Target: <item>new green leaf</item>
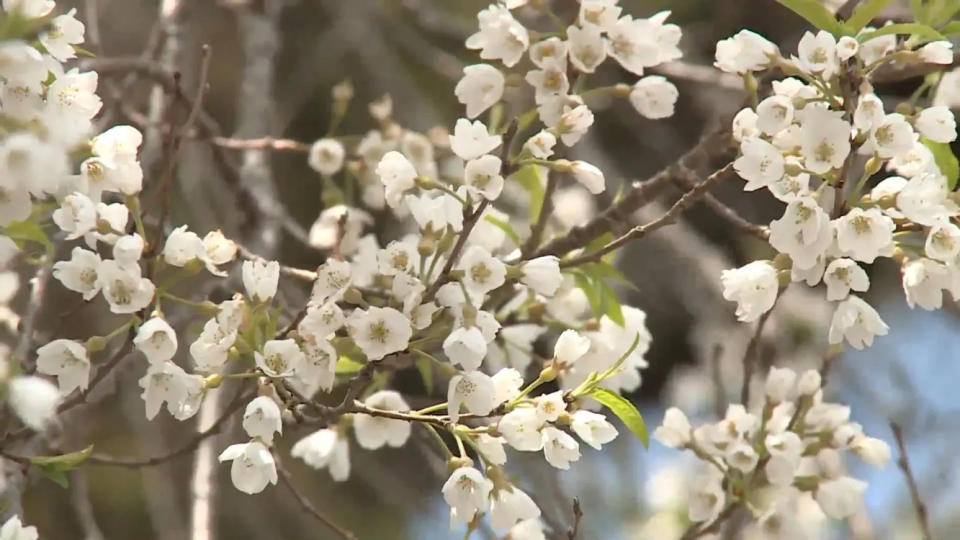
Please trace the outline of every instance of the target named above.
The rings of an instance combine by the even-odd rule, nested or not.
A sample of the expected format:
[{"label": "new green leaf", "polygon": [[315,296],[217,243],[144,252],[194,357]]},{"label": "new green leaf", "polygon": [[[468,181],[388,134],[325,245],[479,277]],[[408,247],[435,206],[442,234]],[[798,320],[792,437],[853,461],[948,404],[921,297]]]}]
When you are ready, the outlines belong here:
[{"label": "new green leaf", "polygon": [[897,24],[891,24],[875,31],[864,34],[858,38],[862,44],[872,39],[886,35],[897,34],[917,36],[926,40],[942,40],[946,38],[934,28],[924,24],[916,23],[901,23]]},{"label": "new green leaf", "polygon": [[847,30],[852,34],[855,34],[870,23],[870,21],[877,17],[884,8],[892,2],[892,0],[867,0],[860,3],[846,23]]},{"label": "new green leaf", "polygon": [[942,173],[947,179],[948,190],[953,191],[957,185],[958,179],[960,176],[960,164],[957,159],[948,143],[938,143],[925,138],[921,138],[921,142],[932,152],[936,164]]},{"label": "new green leaf", "polygon": [[819,0],[778,0],[779,3],[805,19],[816,28],[825,30],[837,37],[844,35],[844,30],[843,26],[827,8],[823,6]]},{"label": "new green leaf", "polygon": [[535,222],[539,219],[544,197],[544,186],[541,180],[538,166],[530,164],[520,168],[511,178],[519,182],[524,189],[528,192],[530,199],[530,221]]},{"label": "new green leaf", "polygon": [[645,448],[649,446],[649,434],[642,416],[632,403],[625,398],[607,389],[598,387],[591,392],[590,396],[605,406],[619,418],[636,436],[643,444]]}]

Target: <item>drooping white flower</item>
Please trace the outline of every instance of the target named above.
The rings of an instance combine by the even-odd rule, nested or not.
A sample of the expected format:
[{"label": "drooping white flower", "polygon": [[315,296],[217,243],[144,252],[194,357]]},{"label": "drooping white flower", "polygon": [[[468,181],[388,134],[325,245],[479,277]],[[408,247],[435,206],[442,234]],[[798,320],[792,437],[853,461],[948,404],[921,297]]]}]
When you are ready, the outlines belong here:
[{"label": "drooping white flower", "polygon": [[837,41],[836,52],[838,58],[841,62],[845,62],[856,55],[859,50],[859,43],[856,38],[849,36],[843,36]]},{"label": "drooping white flower", "polygon": [[482,433],[477,436],[476,441],[477,446],[484,459],[489,463],[495,465],[501,465],[505,464],[507,460],[504,446],[507,442],[501,437],[494,437],[485,433]]},{"label": "drooping white flower", "polygon": [[949,200],[946,179],[943,175],[932,173],[923,173],[910,178],[896,196],[896,204],[901,213],[911,221],[923,225],[932,226],[946,218],[960,213],[956,204]]},{"label": "drooping white flower", "polygon": [[141,277],[139,265],[126,265],[122,266],[114,260],[106,260],[101,262],[97,272],[97,285],[103,292],[104,297],[108,302],[113,313],[120,314],[134,313],[146,307],[154,297],[155,286],[149,279]]},{"label": "drooping white flower", "polygon": [[479,31],[467,38],[465,44],[468,49],[480,49],[480,57],[486,60],[501,60],[506,67],[511,67],[518,62],[529,45],[529,35],[526,28],[514,18],[506,7],[496,4],[492,4],[478,13]]},{"label": "drooping white flower", "polygon": [[68,289],[82,294],[85,300],[90,300],[99,293],[101,284],[97,278],[101,260],[97,253],[78,247],[73,247],[70,260],[63,260],[56,262],[53,266],[53,276],[58,280]]},{"label": "drooping white flower", "polygon": [[707,473],[701,474],[693,480],[688,498],[688,515],[690,520],[694,522],[710,522],[718,516],[725,504],[726,497],[721,483],[723,477],[709,469]]},{"label": "drooping white flower", "polygon": [[345,150],[341,142],[335,139],[329,138],[326,138],[315,141],[311,146],[308,154],[308,165],[316,171],[324,175],[332,175],[338,173],[343,166],[345,155]]},{"label": "drooping white flower", "polygon": [[72,240],[83,236],[96,228],[97,213],[95,204],[85,195],[81,193],[74,193],[64,198],[59,208],[53,212],[52,217],[55,224],[63,231],[68,233],[65,239]]},{"label": "drooping white flower", "polygon": [[[567,27],[567,38],[569,59],[576,69],[584,73],[593,73],[598,66],[606,59],[607,52],[605,40],[602,35],[603,29],[595,25],[586,25],[581,28],[574,26]],[[581,5],[581,16],[583,13],[583,5]]]},{"label": "drooping white flower", "polygon": [[413,188],[416,183],[417,172],[412,163],[402,154],[396,151],[389,151],[381,158],[376,168],[376,173],[384,187],[387,204],[392,208],[398,207],[405,193]]},{"label": "drooping white flower", "polygon": [[950,65],[953,61],[952,42],[944,40],[942,41],[935,41],[927,44],[920,48],[919,53],[921,59],[928,63]]},{"label": "drooping white flower", "polygon": [[570,463],[578,460],[581,456],[579,449],[579,445],[574,438],[567,433],[551,426],[546,426],[541,430],[541,434],[543,441],[543,446],[544,456],[548,463],[554,467],[560,469],[565,470],[569,469]]},{"label": "drooping white flower", "polygon": [[[471,521],[475,513],[485,511],[488,505],[490,492],[493,488],[493,483],[474,467],[459,467],[453,471],[441,490],[445,501],[450,506],[452,515],[459,522],[467,523]],[[454,519],[450,521],[455,524]]]},{"label": "drooping white flower", "polygon": [[825,514],[834,519],[845,519],[858,510],[862,504],[862,496],[867,486],[865,482],[847,476],[843,476],[839,478],[821,481],[818,485],[814,495],[817,502]]},{"label": "drooping white flower", "polygon": [[934,106],[922,110],[915,120],[915,126],[922,136],[933,141],[943,143],[948,143],[957,139],[957,131],[956,120],[953,113],[948,107],[942,106]]},{"label": "drooping white flower", "polygon": [[748,137],[761,135],[757,126],[758,116],[752,108],[747,107],[741,110],[735,115],[731,124],[731,129],[734,140],[741,142]]},{"label": "drooping white flower", "polygon": [[461,231],[463,227],[463,205],[455,198],[445,193],[435,197],[426,195],[420,196],[407,195],[404,200],[418,226],[423,230],[429,229],[436,232],[445,230],[448,226],[455,232]]},{"label": "drooping white flower", "polygon": [[748,181],[743,190],[752,191],[765,187],[779,181],[784,175],[785,162],[781,151],[768,142],[758,137],[750,137],[744,138],[741,144],[741,156],[734,161],[734,168],[741,177]]},{"label": "drooping white flower", "polygon": [[828,79],[838,70],[839,66],[836,50],[836,40],[833,35],[826,31],[821,30],[815,35],[807,31],[798,43],[798,62],[800,69],[811,74],[816,74]]},{"label": "drooping white flower", "polygon": [[164,261],[173,266],[181,267],[194,260],[199,259],[205,256],[205,250],[203,241],[196,233],[187,230],[187,226],[184,225],[173,230],[166,240],[163,252]]},{"label": "drooping white flower", "polygon": [[263,303],[270,301],[276,293],[279,277],[279,263],[276,261],[243,261],[242,268],[242,280],[248,297],[253,300]]},{"label": "drooping white flower", "polygon": [[533,136],[524,144],[524,148],[530,151],[532,156],[539,159],[546,159],[553,155],[553,148],[557,141],[555,136],[548,131],[544,130]]},{"label": "drooping white flower", "polygon": [[[594,116],[591,110],[585,105],[581,103],[569,109],[564,105],[554,128],[564,145],[570,147],[576,144],[587,131],[594,121]],[[565,98],[558,98],[558,102],[565,103]]]},{"label": "drooping white flower", "polygon": [[304,354],[304,359],[294,370],[293,377],[290,382],[303,394],[311,396],[321,389],[328,391],[332,388],[335,381],[335,373],[338,357],[336,350],[330,342],[322,338],[311,337],[301,342],[301,348]]},{"label": "drooping white flower", "polygon": [[372,224],[373,219],[370,214],[358,208],[345,206],[341,204],[324,209],[312,225],[308,233],[308,240],[311,246],[321,249],[331,249],[337,245],[342,256],[353,256],[359,249],[361,236],[366,226]]},{"label": "drooping white flower", "polygon": [[602,193],[605,189],[605,179],[601,170],[592,164],[578,160],[570,162],[571,171],[577,181],[593,194]]},{"label": "drooping white flower", "polygon": [[108,191],[118,191],[126,195],[133,195],[139,193],[142,188],[143,172],[137,158],[137,152],[143,140],[142,132],[131,126],[122,125],[112,127],[94,138],[91,150],[94,155],[100,158],[105,166],[103,170],[104,177],[102,189]]},{"label": "drooping white flower", "polygon": [[820,107],[806,107],[804,111],[801,127],[801,141],[802,153],[805,160],[806,168],[815,173],[820,174],[826,173],[832,169],[841,167],[850,151],[850,125],[844,120],[840,111],[833,111]]},{"label": "drooping white flower", "polygon": [[461,405],[465,407],[468,412],[482,416],[490,413],[496,406],[496,386],[491,377],[480,371],[471,371],[452,376],[448,388],[448,413],[452,422],[457,422],[459,418]]},{"label": "drooping white flower", "polygon": [[473,159],[467,162],[464,169],[464,183],[468,192],[475,196],[485,198],[489,200],[495,200],[500,194],[504,186],[504,180],[500,173],[502,164],[500,158],[492,155],[484,155],[476,159]]},{"label": "drooping white flower", "polygon": [[[411,431],[411,424],[405,421],[363,414],[357,414],[354,418],[354,429],[357,440],[361,447],[371,450],[375,450],[384,446],[399,447],[403,446],[409,438]],[[364,400],[364,405],[372,409],[401,412],[408,412],[410,408],[398,392],[390,390],[381,390],[371,395]]]},{"label": "drooping white flower", "polygon": [[262,354],[258,351],[254,353],[256,364],[264,374],[270,377],[287,377],[293,375],[294,371],[304,362],[304,355],[295,341],[291,339],[284,339],[280,340],[269,340],[264,344]]},{"label": "drooping white flower", "polygon": [[902,268],[903,277],[902,283],[908,305],[913,308],[917,305],[927,310],[933,310],[942,308],[942,290],[948,287],[949,279],[949,271],[946,266],[938,262],[924,258],[910,260]]},{"label": "drooping white flower", "polygon": [[338,301],[342,298],[343,294],[352,283],[352,269],[351,264],[345,261],[330,258],[317,269],[317,277],[311,290],[310,305],[319,306]]},{"label": "drooping white flower", "polygon": [[770,368],[765,384],[764,391],[768,400],[773,403],[779,403],[790,399],[796,382],[796,372],[788,368],[778,368],[774,366]]},{"label": "drooping white flower", "polygon": [[358,309],[353,312],[347,320],[346,324],[349,335],[369,360],[374,361],[379,360],[389,354],[403,350],[407,347],[412,333],[410,322],[402,313],[392,308],[370,307],[366,310]]},{"label": "drooping white flower", "polygon": [[521,268],[522,273],[521,282],[529,287],[539,294],[549,297],[554,295],[559,287],[562,280],[562,275],[560,271],[558,258],[554,256],[543,256],[528,260]]},{"label": "drooping white flower", "polygon": [[865,93],[860,95],[854,114],[854,126],[862,132],[869,132],[883,120],[884,116],[884,108],[882,100],[873,93]]},{"label": "drooping white flower", "polygon": [[278,479],[275,461],[268,448],[262,443],[258,441],[252,441],[248,443],[235,444],[228,447],[219,455],[218,459],[221,463],[225,461],[232,461],[231,470],[231,479],[236,489],[247,494],[255,494],[264,490],[268,484],[276,484]]},{"label": "drooping white flower", "polygon": [[506,268],[502,261],[494,257],[490,253],[480,246],[470,246],[465,250],[456,267],[464,272],[463,283],[470,295],[477,299],[483,298],[488,292],[500,286],[505,282]]},{"label": "drooping white flower", "polygon": [[673,116],[676,102],[679,96],[679,92],[674,84],[670,82],[664,77],[657,75],[651,75],[639,79],[633,86],[629,95],[629,99],[634,108],[643,116],[650,119],[661,119]]},{"label": "drooping white flower", "polygon": [[566,62],[543,61],[539,69],[532,70],[527,73],[524,80],[533,87],[535,103],[540,104],[555,98],[567,95],[570,88],[570,84],[566,75]]},{"label": "drooping white flower", "polygon": [[35,526],[24,526],[17,515],[12,515],[0,528],[0,540],[38,540],[39,534]]},{"label": "drooping white flower", "polygon": [[673,448],[681,448],[690,443],[692,435],[692,428],[685,414],[679,408],[671,407],[666,412],[662,424],[654,431],[653,436],[664,445]]},{"label": "drooping white flower", "polygon": [[172,359],[178,347],[178,341],[175,331],[162,317],[155,316],[140,326],[133,342],[137,349],[143,352],[149,363],[154,364],[165,362]]},{"label": "drooping white flower", "polygon": [[147,419],[152,420],[158,413],[162,404],[167,402],[167,408],[171,415],[176,415],[182,405],[186,402],[189,392],[187,380],[189,376],[178,366],[169,361],[157,364],[151,364],[146,374],[138,382],[143,391],[142,396],[145,402]]},{"label": "drooping white flower", "polygon": [[471,122],[462,118],[455,123],[454,133],[450,135],[450,147],[455,154],[462,159],[469,160],[477,158],[492,151],[500,145],[502,139],[500,135],[490,135],[485,124],[479,120]]},{"label": "drooping white flower", "polygon": [[479,368],[487,352],[487,342],[480,329],[474,326],[456,328],[444,339],[442,347],[445,354],[453,365],[459,365],[465,370],[472,371]]},{"label": "drooping white flower", "polygon": [[513,485],[494,490],[490,498],[489,517],[490,525],[495,531],[502,532],[512,527],[519,522],[539,517],[541,513],[539,508],[529,495]]},{"label": "drooping white flower", "polygon": [[44,427],[54,416],[60,400],[60,393],[56,386],[42,378],[34,376],[16,376],[11,378],[8,387],[8,401],[13,411],[25,425],[36,431],[41,431]]},{"label": "drooping white flower", "polygon": [[579,410],[573,413],[571,427],[573,430],[582,440],[595,449],[600,450],[602,445],[611,442],[618,434],[616,429],[603,415],[584,410]]},{"label": "drooping white flower", "polygon": [[837,245],[841,252],[858,261],[871,263],[879,256],[889,256],[893,250],[893,233],[896,227],[892,219],[886,215],[878,208],[872,208],[865,210],[861,208],[853,208],[846,214],[835,221]]},{"label": "drooping white flower", "polygon": [[505,79],[502,73],[494,67],[488,64],[476,64],[464,67],[463,71],[464,75],[456,85],[454,92],[460,103],[466,105],[466,116],[472,120],[488,109],[500,100],[503,94]]},{"label": "drooping white flower", "polygon": [[206,234],[202,240],[203,246],[203,251],[201,258],[206,264],[209,271],[214,274],[223,277],[227,274],[217,269],[216,267],[234,260],[237,252],[237,244],[226,238],[220,230],[215,230]]},{"label": "drooping white flower", "polygon": [[851,295],[838,304],[831,321],[828,338],[831,344],[840,344],[845,338],[856,350],[872,345],[874,336],[882,336],[887,334],[889,327],[884,323],[875,309],[859,297]]},{"label": "drooping white flower", "polygon": [[248,403],[243,416],[242,425],[246,433],[253,438],[258,438],[266,444],[270,444],[273,439],[274,433],[282,433],[281,411],[274,399],[268,396],[259,396]]},{"label": "drooping white flower", "polygon": [[291,449],[291,456],[302,459],[309,467],[316,469],[328,468],[333,479],[339,482],[345,481],[349,476],[350,469],[349,444],[337,429],[321,429],[299,440]]},{"label": "drooping white flower", "polygon": [[622,67],[637,75],[643,75],[645,69],[678,58],[680,53],[676,46],[680,38],[680,29],[672,24],[663,24],[670,12],[661,12],[647,19],[634,19],[629,16],[620,17],[616,22],[607,28],[608,40],[608,54],[616,59]]},{"label": "drooping white flower", "polygon": [[9,14],[16,11],[24,17],[32,19],[42,17],[48,15],[56,6],[55,0],[3,0],[2,9]]},{"label": "drooping white flower", "polygon": [[871,437],[863,436],[858,436],[850,447],[852,451],[865,462],[878,468],[882,468],[888,463],[891,454],[889,445],[883,440]]},{"label": "drooping white flower", "polygon": [[776,269],[767,261],[755,261],[737,269],[725,270],[721,273],[721,281],[723,285],[723,295],[725,299],[737,302],[737,319],[743,322],[754,322],[773,307],[779,291],[779,282]]},{"label": "drooping white flower", "polygon": [[615,3],[619,0],[582,0],[580,3],[580,11],[578,16],[578,20],[581,25],[585,27],[590,26],[595,26],[605,30],[616,22],[622,12],[622,8]]},{"label": "drooping white flower", "polygon": [[497,425],[497,429],[511,447],[520,451],[538,451],[543,448],[543,440],[539,431],[541,423],[536,411],[530,408],[516,408],[502,417]]},{"label": "drooping white flower", "polygon": [[772,58],[779,54],[776,45],[757,34],[748,30],[742,30],[732,37],[718,42],[716,48],[714,65],[719,69],[726,72],[738,74],[765,69],[770,63]]},{"label": "drooping white flower", "polygon": [[781,95],[773,95],[766,98],[757,105],[757,127],[764,133],[771,136],[776,134],[787,127],[792,123],[794,116],[794,109],[792,101],[789,97]]},{"label": "drooping white flower", "polygon": [[539,41],[531,45],[529,49],[529,57],[533,64],[539,67],[543,67],[546,63],[563,64],[566,60],[568,49],[568,43],[557,37],[551,37]]},{"label": "drooping white flower", "polygon": [[782,218],[770,223],[770,244],[778,251],[790,256],[795,268],[803,270],[815,266],[834,238],[834,231],[829,216],[819,205],[816,200],[809,196],[801,196],[789,202]]},{"label": "drooping white flower", "polygon": [[229,350],[236,340],[238,330],[225,328],[215,319],[210,319],[205,323],[202,333],[191,345],[189,350],[197,369],[202,372],[218,372],[227,359]]},{"label": "drooping white flower", "polygon": [[842,300],[847,297],[851,290],[859,292],[866,292],[869,287],[869,279],[866,272],[854,261],[848,258],[839,258],[834,260],[826,267],[823,277],[824,282],[827,286],[827,300],[833,301]]},{"label": "drooping white flower", "polygon": [[144,244],[144,239],[138,234],[132,234],[120,236],[114,242],[112,253],[115,261],[124,267],[133,266],[137,266],[142,256]]},{"label": "drooping white flower", "polygon": [[523,376],[516,369],[504,367],[495,373],[491,378],[494,384],[494,401],[495,405],[499,405],[515,398],[520,393],[520,389],[523,385]]},{"label": "drooping white flower", "polygon": [[569,368],[589,351],[591,344],[589,337],[582,336],[574,330],[568,329],[561,333],[554,347],[554,360],[558,364]]}]

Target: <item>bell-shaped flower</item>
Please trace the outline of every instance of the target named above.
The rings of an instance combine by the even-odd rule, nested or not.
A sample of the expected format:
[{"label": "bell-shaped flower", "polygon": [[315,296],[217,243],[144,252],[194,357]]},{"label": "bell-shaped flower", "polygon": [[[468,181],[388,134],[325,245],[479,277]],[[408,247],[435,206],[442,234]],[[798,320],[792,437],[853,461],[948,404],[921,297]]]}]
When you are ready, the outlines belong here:
[{"label": "bell-shaped flower", "polygon": [[[393,447],[401,447],[406,443],[411,433],[411,424],[407,421],[364,414],[356,414],[353,424],[357,441],[361,447],[370,450],[375,450],[387,445]],[[391,390],[381,390],[371,395],[364,400],[364,405],[370,408],[379,410],[401,412],[408,412],[410,408],[400,394]]]},{"label": "bell-shaped flower", "polygon": [[248,443],[230,445],[218,457],[219,462],[232,461],[231,470],[231,479],[236,489],[247,494],[255,494],[264,490],[268,484],[276,484],[278,479],[275,461],[268,448],[262,443],[258,441],[252,441]]},{"label": "bell-shaped flower", "polygon": [[133,342],[137,349],[144,353],[149,363],[154,364],[162,363],[172,359],[178,349],[178,340],[175,331],[162,317],[155,316],[140,326]]},{"label": "bell-shaped flower", "polygon": [[350,469],[349,446],[348,441],[343,437],[338,429],[328,429],[319,430],[301,439],[292,446],[291,456],[302,459],[309,467],[316,469],[328,468],[332,478],[338,482],[345,481],[349,476]]},{"label": "bell-shaped flower", "polygon": [[259,396],[249,402],[243,415],[242,426],[247,434],[252,438],[258,438],[266,444],[272,444],[274,433],[282,433],[282,421],[280,409],[275,400],[268,396]]}]

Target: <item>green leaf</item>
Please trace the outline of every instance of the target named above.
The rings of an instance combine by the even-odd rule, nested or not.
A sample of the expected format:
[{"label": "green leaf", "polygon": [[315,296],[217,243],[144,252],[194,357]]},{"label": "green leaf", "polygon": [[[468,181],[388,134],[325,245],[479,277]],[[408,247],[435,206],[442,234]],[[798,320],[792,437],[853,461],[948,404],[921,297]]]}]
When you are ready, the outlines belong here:
[{"label": "green leaf", "polygon": [[822,5],[819,0],[776,0],[781,4],[805,19],[815,27],[819,29],[825,30],[837,37],[844,35],[844,29],[842,25],[828,9]]},{"label": "green leaf", "polygon": [[891,0],[867,0],[860,3],[846,23],[847,30],[854,35],[870,23],[870,21],[876,18],[883,9],[893,1]]},{"label": "green leaf", "polygon": [[947,24],[940,29],[940,31],[943,35],[948,36],[955,34],[960,34],[960,21],[954,21]]},{"label": "green leaf", "polygon": [[921,137],[921,141],[932,153],[936,163],[941,172],[947,179],[948,190],[952,191],[956,188],[960,174],[960,164],[957,159],[948,143],[940,143]]},{"label": "green leaf", "polygon": [[927,22],[927,10],[924,4],[924,0],[910,0],[910,7],[913,17],[916,21],[923,22]]},{"label": "green leaf", "polygon": [[534,108],[517,117],[518,133],[522,132],[528,128],[538,117],[538,110]]},{"label": "green leaf", "polygon": [[432,393],[433,389],[433,377],[432,362],[430,358],[426,356],[422,356],[415,361],[415,365],[420,374],[423,383],[428,395]]},{"label": "green leaf", "polygon": [[12,239],[20,249],[24,248],[27,242],[33,242],[43,245],[49,253],[54,249],[53,245],[43,228],[33,221],[26,221],[16,221],[12,222],[2,229],[2,233]]},{"label": "green leaf", "polygon": [[338,359],[335,369],[335,374],[351,374],[359,372],[364,366],[364,364],[356,361],[347,356],[341,355]]},{"label": "green leaf", "polygon": [[601,278],[594,280],[594,285],[597,290],[601,300],[601,306],[602,312],[619,326],[623,327],[625,322],[620,303],[615,290]]},{"label": "green leaf", "polygon": [[539,172],[539,167],[531,164],[521,168],[510,177],[520,183],[523,188],[527,191],[530,197],[530,209],[529,218],[531,222],[536,222],[539,218],[544,196],[544,186],[541,180]]},{"label": "green leaf", "polygon": [[487,215],[483,218],[490,223],[496,226],[504,232],[514,244],[516,246],[521,246],[522,242],[519,236],[508,222],[499,219],[491,215]]},{"label": "green leaf", "polygon": [[69,488],[69,481],[65,471],[56,468],[52,466],[38,466],[38,468],[43,475],[48,479],[65,489]]},{"label": "green leaf", "polygon": [[901,34],[915,36],[929,40],[944,40],[945,36],[932,27],[924,24],[916,23],[899,23],[885,26],[878,30],[866,33],[858,37],[858,40],[863,43],[875,38],[887,35],[896,34]]},{"label": "green leaf", "polygon": [[592,279],[587,275],[581,272],[573,272],[576,286],[582,290],[587,298],[594,316],[599,317],[603,315],[603,310],[602,299],[595,287]]},{"label": "green leaf", "polygon": [[93,444],[81,450],[65,454],[54,456],[36,456],[28,458],[32,464],[38,466],[51,466],[59,468],[61,470],[69,470],[74,468],[87,459],[94,449]]},{"label": "green leaf", "polygon": [[641,441],[645,448],[649,447],[649,434],[642,416],[632,403],[622,396],[604,388],[597,387],[591,392],[590,396],[605,406],[619,418],[636,436]]}]

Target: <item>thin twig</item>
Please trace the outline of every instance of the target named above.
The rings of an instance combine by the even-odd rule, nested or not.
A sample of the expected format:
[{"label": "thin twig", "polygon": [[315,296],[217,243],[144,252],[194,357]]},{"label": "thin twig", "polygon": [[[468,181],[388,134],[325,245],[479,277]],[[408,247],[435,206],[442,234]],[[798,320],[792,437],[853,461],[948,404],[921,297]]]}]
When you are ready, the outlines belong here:
[{"label": "thin twig", "polygon": [[546,186],[544,191],[542,203],[537,221],[531,229],[530,235],[522,247],[522,257],[525,258],[538,248],[550,217],[553,212],[553,195],[557,188],[559,182],[557,174],[549,174]]},{"label": "thin twig", "polygon": [[[710,193],[706,193],[703,197],[704,204],[720,217],[736,228],[761,240],[767,241],[769,237],[769,231],[768,227],[753,223],[741,216],[736,210],[722,202]],[[692,189],[696,184],[691,180],[692,170],[690,175],[681,175],[674,178],[674,182],[681,186],[684,189]]]},{"label": "thin twig", "polygon": [[773,311],[773,307],[761,315],[757,323],[754,333],[751,338],[745,351],[743,358],[743,378],[740,396],[740,401],[744,406],[748,406],[750,394],[750,384],[756,365],[756,360],[755,358],[764,326],[771,315]]},{"label": "thin twig", "polygon": [[334,521],[328,516],[318,509],[307,497],[296,488],[292,480],[292,476],[283,465],[278,455],[275,452],[274,457],[281,482],[285,485],[297,501],[301,508],[326,526],[340,538],[347,540],[357,540],[358,537],[348,530]]},{"label": "thin twig", "polygon": [[664,214],[659,218],[646,224],[633,227],[629,231],[593,252],[560,261],[561,268],[567,268],[590,262],[598,261],[605,255],[621,247],[632,240],[638,239],[653,231],[675,222],[678,217],[695,202],[701,198],[714,184],[730,176],[733,170],[732,163],[727,165],[710,175],[703,181],[687,192]]},{"label": "thin twig", "polygon": [[135,459],[94,454],[88,457],[85,463],[130,468],[150,467],[158,465],[191,452],[197,448],[205,439],[218,433],[225,421],[255,396],[255,392],[244,392],[240,390],[218,419],[208,428],[198,433],[187,442],[179,447],[167,453],[149,458]]},{"label": "thin twig", "polygon": [[14,356],[24,368],[28,367],[28,361],[27,357],[34,343],[34,333],[40,312],[43,308],[45,296],[52,273],[53,256],[49,256],[37,270],[30,282],[31,286],[29,299],[23,316],[20,321],[19,327],[20,337],[14,352]]},{"label": "thin twig", "polygon": [[568,530],[567,536],[568,540],[575,540],[578,534],[583,514],[578,497],[573,499],[572,510],[574,519],[572,527]]},{"label": "thin twig", "polygon": [[932,540],[933,538],[929,521],[927,508],[921,497],[920,492],[912,471],[904,440],[902,429],[897,423],[891,421],[890,425],[900,456],[897,462],[898,466],[904,474],[912,502],[917,514],[917,520],[925,540]]},{"label": "thin twig", "polygon": [[[724,127],[703,139],[675,162],[646,181],[633,182],[629,191],[617,202],[602,212],[587,223],[573,228],[564,235],[553,239],[530,256],[533,258],[548,255],[562,256],[571,251],[585,246],[605,233],[614,230],[628,222],[633,213],[650,202],[676,177],[686,174],[686,170],[694,163],[704,159],[722,159],[727,162],[735,156],[735,148],[730,142],[728,129]],[[721,121],[721,126],[728,126],[729,122]]]},{"label": "thin twig", "polygon": [[487,199],[483,199],[479,204],[472,212],[465,208],[462,229],[455,244],[450,252],[442,270],[435,280],[423,294],[423,302],[429,302],[434,296],[441,286],[449,281],[449,275],[454,265],[458,262],[460,254],[464,247],[469,236],[489,202]]}]

